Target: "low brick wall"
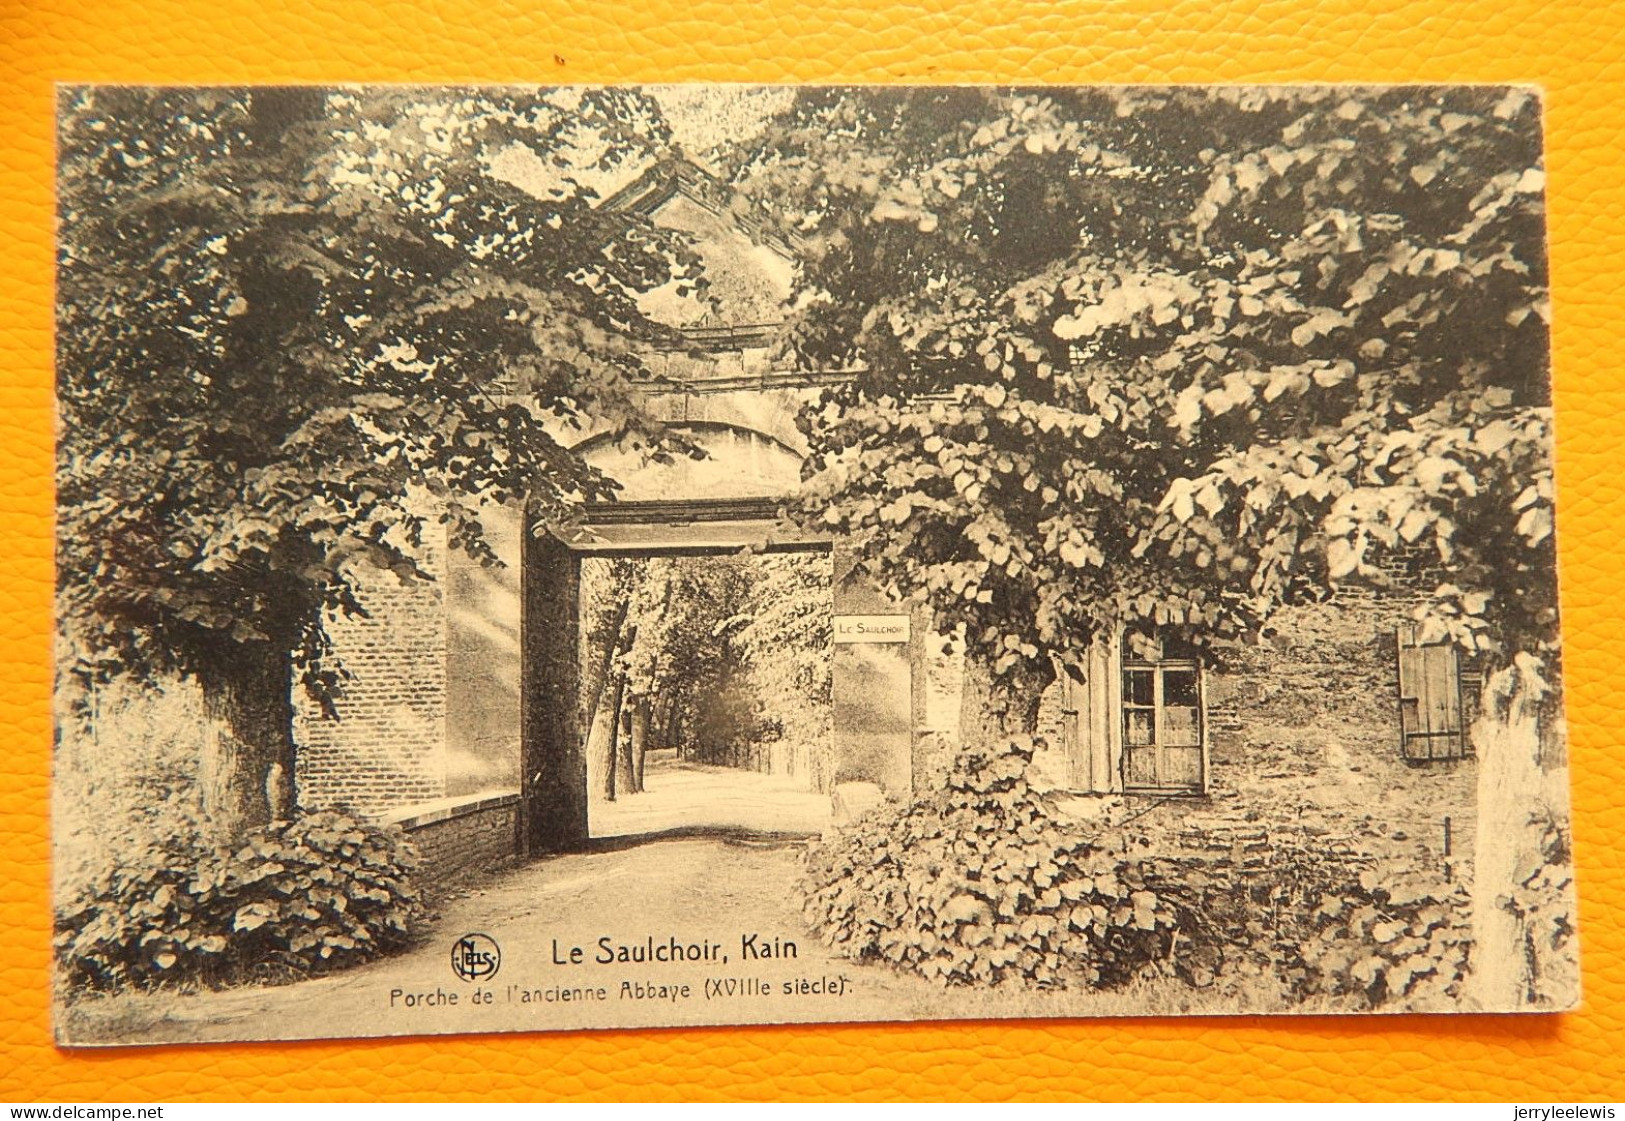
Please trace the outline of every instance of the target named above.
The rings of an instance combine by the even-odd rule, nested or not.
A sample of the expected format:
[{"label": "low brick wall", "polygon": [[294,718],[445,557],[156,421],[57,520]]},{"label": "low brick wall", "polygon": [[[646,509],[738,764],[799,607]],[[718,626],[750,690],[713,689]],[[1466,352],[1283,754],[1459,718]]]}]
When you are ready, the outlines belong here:
[{"label": "low brick wall", "polygon": [[506,866],[517,854],[519,798],[517,793],[479,795],[414,806],[383,818],[385,823],[398,825],[406,831],[421,854],[420,878],[432,892],[441,892],[459,887],[467,877]]}]

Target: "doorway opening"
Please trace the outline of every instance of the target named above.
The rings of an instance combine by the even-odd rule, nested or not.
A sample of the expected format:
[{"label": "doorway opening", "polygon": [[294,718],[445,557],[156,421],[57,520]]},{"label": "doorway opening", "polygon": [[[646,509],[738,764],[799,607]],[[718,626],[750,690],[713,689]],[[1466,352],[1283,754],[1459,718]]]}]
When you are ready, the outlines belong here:
[{"label": "doorway opening", "polygon": [[832,744],[833,591],[831,557],[827,550],[754,553],[657,553],[583,557],[580,562],[579,729],[586,766],[588,833],[594,839],[705,833],[780,837],[821,833],[828,823],[835,768]]}]

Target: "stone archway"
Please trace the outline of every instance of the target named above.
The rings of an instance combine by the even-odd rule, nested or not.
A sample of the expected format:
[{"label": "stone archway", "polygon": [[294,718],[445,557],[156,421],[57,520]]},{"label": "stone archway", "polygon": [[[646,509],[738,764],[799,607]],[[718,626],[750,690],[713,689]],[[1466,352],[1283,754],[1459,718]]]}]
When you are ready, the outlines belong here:
[{"label": "stone archway", "polygon": [[[924,619],[891,601],[855,574],[838,541],[808,534],[781,517],[782,498],[799,480],[801,456],[774,435],[713,421],[685,424],[685,433],[712,453],[709,459],[649,465],[600,437],[583,445],[584,457],[614,474],[626,487],[624,501],[594,506],[578,524],[550,527],[527,515],[523,532],[521,654],[521,848],[530,854],[583,848],[589,837],[588,762],[577,697],[581,686],[581,565],[586,557],[725,556],[743,551],[822,551],[835,555],[831,611],[837,620],[862,620],[838,635],[832,658],[835,774],[838,781],[870,783],[901,798],[912,793],[924,683],[921,666],[926,642]],[[883,618],[892,620],[890,629],[875,627]]]},{"label": "stone archway", "polygon": [[699,419],[668,422],[667,431],[696,449],[695,457],[674,453],[655,462],[642,447],[621,447],[609,434],[595,436],[574,447],[584,461],[619,482],[623,488],[616,503],[598,506],[588,511],[588,523],[625,504],[675,498],[720,501],[751,498],[781,501],[798,487],[804,455],[776,434],[730,420]]},{"label": "stone archway", "polygon": [[676,500],[611,506],[599,519],[563,530],[529,521],[524,538],[521,649],[521,843],[525,854],[568,851],[582,847],[589,838],[587,754],[578,701],[581,684],[581,565],[587,557],[728,556],[745,549],[761,551],[830,551],[832,543],[798,534],[778,520],[770,507],[758,501]]}]

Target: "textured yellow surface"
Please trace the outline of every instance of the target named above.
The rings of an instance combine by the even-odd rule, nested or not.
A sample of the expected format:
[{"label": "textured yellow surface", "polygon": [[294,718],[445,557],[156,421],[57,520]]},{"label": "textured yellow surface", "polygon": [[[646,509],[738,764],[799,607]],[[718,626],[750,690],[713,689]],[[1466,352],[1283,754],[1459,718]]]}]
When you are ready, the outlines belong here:
[{"label": "textured yellow surface", "polygon": [[[1614,1044],[1625,1025],[1625,892],[1618,816],[1625,807],[1625,698],[1616,669],[1625,658],[1625,626],[1614,597],[1625,584],[1616,513],[1625,466],[1617,415],[1625,405],[1625,334],[1617,307],[1625,286],[1625,6],[1608,0],[1196,0],[1182,3],[890,0],[566,0],[406,3],[395,0],[0,0],[0,509],[7,535],[0,557],[0,854],[0,1101],[247,1099],[935,1097],[1564,1099],[1625,1097],[1625,1061]],[[238,82],[291,81],[535,81],[1534,81],[1546,87],[1555,301],[1562,567],[1586,987],[1583,1010],[1568,1016],[1053,1022],[668,1031],[68,1053],[52,1047],[47,1010],[50,530],[52,82]]]}]

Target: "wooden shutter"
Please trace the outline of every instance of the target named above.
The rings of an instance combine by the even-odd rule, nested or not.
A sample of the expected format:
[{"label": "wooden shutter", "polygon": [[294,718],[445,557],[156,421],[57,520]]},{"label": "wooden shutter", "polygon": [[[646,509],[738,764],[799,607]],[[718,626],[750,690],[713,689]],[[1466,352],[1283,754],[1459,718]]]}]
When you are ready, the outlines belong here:
[{"label": "wooden shutter", "polygon": [[1402,755],[1407,760],[1421,762],[1442,759],[1457,759],[1469,754],[1462,711],[1460,669],[1456,648],[1448,644],[1421,644],[1416,627],[1401,627],[1397,634],[1400,722]]},{"label": "wooden shutter", "polygon": [[1120,638],[1114,636],[1095,638],[1082,665],[1075,669],[1080,681],[1063,671],[1063,734],[1071,787],[1075,790],[1102,793],[1121,790],[1118,762],[1121,753],[1118,711],[1119,706],[1118,689],[1121,677]]}]

